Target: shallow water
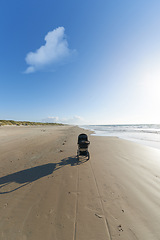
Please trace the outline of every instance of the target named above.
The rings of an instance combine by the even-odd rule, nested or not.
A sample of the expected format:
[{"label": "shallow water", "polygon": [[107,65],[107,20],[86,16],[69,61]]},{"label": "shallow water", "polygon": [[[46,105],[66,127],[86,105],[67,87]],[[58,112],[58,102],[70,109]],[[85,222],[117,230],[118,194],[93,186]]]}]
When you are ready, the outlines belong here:
[{"label": "shallow water", "polygon": [[159,149],[160,149],[160,125],[156,124],[139,124],[134,125],[88,125],[82,126],[80,127],[94,131],[94,135],[99,136],[116,136],[120,138],[129,140],[133,141],[152,147]]}]

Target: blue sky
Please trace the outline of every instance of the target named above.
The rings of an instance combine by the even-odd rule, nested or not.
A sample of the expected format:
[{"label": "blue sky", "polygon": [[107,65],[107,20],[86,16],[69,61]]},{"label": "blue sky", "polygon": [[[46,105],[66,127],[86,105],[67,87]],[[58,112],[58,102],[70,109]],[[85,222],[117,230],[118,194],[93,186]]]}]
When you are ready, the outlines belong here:
[{"label": "blue sky", "polygon": [[160,0],[136,0],[132,1],[124,0],[74,1],[34,0],[2,0],[0,4],[0,28],[1,32],[0,39],[0,119],[28,120],[33,121],[53,121],[78,124],[117,124],[140,123],[160,123],[160,25]]}]

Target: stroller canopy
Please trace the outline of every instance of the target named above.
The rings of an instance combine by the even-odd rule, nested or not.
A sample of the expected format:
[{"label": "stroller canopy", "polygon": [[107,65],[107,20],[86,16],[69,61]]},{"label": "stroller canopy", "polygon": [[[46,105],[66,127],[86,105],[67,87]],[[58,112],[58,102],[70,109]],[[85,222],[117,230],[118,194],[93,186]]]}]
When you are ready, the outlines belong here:
[{"label": "stroller canopy", "polygon": [[83,141],[88,141],[88,136],[85,134],[80,134],[78,137],[78,144]]}]

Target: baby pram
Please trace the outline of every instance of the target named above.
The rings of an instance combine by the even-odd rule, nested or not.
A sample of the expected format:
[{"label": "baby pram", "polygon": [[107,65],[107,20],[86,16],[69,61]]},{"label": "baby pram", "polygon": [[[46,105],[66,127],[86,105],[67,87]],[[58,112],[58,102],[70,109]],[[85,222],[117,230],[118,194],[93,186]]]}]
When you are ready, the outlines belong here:
[{"label": "baby pram", "polygon": [[85,134],[80,134],[78,137],[78,141],[77,145],[78,143],[77,157],[79,161],[79,156],[84,156],[88,157],[88,161],[90,157],[90,155],[88,151],[88,147],[90,143],[88,140],[88,136]]}]

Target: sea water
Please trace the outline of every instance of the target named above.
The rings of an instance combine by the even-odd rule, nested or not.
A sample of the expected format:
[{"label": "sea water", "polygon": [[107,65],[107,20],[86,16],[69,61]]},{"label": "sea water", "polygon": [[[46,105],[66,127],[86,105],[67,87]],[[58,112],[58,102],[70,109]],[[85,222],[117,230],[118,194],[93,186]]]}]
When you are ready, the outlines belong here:
[{"label": "sea water", "polygon": [[133,125],[87,125],[83,126],[83,128],[88,129],[94,131],[94,135],[99,136],[115,136],[124,139],[128,140],[135,141],[142,144],[159,149],[160,149],[160,124],[138,124]]}]

